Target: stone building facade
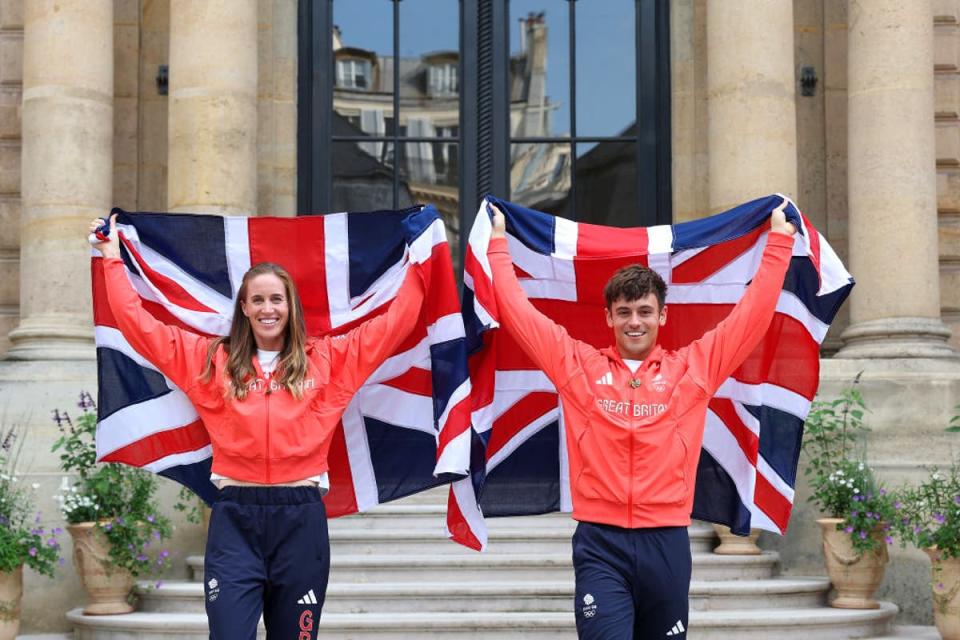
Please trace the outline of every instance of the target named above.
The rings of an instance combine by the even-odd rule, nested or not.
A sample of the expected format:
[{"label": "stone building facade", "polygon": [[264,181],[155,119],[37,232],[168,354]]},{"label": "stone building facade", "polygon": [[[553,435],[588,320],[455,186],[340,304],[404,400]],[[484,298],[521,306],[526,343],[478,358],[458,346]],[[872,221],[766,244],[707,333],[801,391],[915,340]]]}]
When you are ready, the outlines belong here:
[{"label": "stone building facade", "polygon": [[[844,259],[859,283],[827,341],[822,362],[822,393],[837,394],[858,372],[871,413],[870,459],[891,482],[918,476],[925,464],[944,463],[960,454],[960,440],[942,431],[960,400],[960,9],[960,0],[669,0],[673,220],[682,222],[775,190],[793,196]],[[0,416],[30,426],[23,474],[41,484],[40,505],[50,523],[58,521],[51,497],[61,479],[50,447],[58,433],[48,414],[54,408],[71,408],[80,390],[95,391],[96,373],[89,293],[89,249],[81,239],[87,221],[116,205],[128,210],[288,216],[297,215],[298,0],[0,0]],[[81,601],[79,585],[67,566],[55,582],[28,574],[25,628],[32,631],[66,629],[61,613]],[[908,620],[929,622],[925,561],[915,552],[895,552],[884,593],[903,607]],[[766,538],[764,544],[779,549],[790,573],[821,572],[817,534],[801,484],[790,532],[784,539]],[[529,21],[517,82],[528,88],[511,108],[518,126],[535,126],[547,105],[538,50],[545,36]],[[421,105],[420,122],[428,121],[432,103],[454,127],[450,109],[457,52],[446,51],[419,62],[440,69],[425,76],[438,93],[412,96]],[[546,147],[538,156],[518,147],[513,174],[543,176],[541,190],[566,189],[560,148]],[[435,197],[457,233],[457,192],[429,171],[450,168],[425,151],[434,164],[405,185],[413,200]],[[342,90],[334,96],[336,111],[356,110],[355,125],[363,132],[370,99]],[[348,32],[333,39],[349,58],[385,66],[394,62],[350,45]],[[184,555],[202,545],[201,531],[181,522],[173,546]]]}]

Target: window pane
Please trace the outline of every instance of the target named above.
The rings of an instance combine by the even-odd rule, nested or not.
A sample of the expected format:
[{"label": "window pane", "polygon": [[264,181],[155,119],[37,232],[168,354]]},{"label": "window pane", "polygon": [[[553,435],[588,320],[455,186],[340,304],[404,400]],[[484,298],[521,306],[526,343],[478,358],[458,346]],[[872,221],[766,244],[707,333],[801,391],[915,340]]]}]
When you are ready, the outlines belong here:
[{"label": "window pane", "polygon": [[460,3],[447,0],[404,0],[400,4],[400,113],[401,125],[405,125],[407,135],[414,136],[434,135],[431,131],[439,127],[457,126],[459,119],[459,86],[457,70],[459,65],[459,19]]},{"label": "window pane", "polygon": [[393,52],[392,3],[382,0],[335,0],[333,7],[335,29],[333,39],[335,70],[334,111],[344,117],[356,130],[341,134],[335,130],[333,135],[386,135],[386,122],[393,118]]},{"label": "window pane", "polygon": [[331,197],[331,211],[366,211],[404,207],[408,206],[413,202],[406,184],[400,183],[399,200],[395,205],[393,198],[393,175],[392,146],[388,143],[360,142],[334,142],[331,149],[333,177],[333,185]]},{"label": "window pane", "polygon": [[512,137],[555,136],[568,136],[571,130],[569,102],[570,95],[569,74],[569,8],[567,0],[510,0],[510,127]]},{"label": "window pane", "polygon": [[636,74],[635,0],[587,0],[576,2],[576,28],[577,136],[592,136],[636,135],[633,126],[636,117]]},{"label": "window pane", "polygon": [[460,273],[459,268],[459,186],[460,182],[459,165],[459,146],[452,137],[450,142],[401,143],[400,175],[401,179],[401,186],[415,203],[428,203],[435,206],[443,218],[447,231],[448,242],[454,263],[456,275]]},{"label": "window pane", "polygon": [[624,227],[638,226],[641,222],[637,209],[637,189],[636,142],[602,142],[597,144],[577,144],[576,190],[577,220],[584,222]]},{"label": "window pane", "polygon": [[556,215],[571,217],[569,204],[570,178],[570,143],[517,143],[511,145],[510,199],[514,202],[535,209]]}]

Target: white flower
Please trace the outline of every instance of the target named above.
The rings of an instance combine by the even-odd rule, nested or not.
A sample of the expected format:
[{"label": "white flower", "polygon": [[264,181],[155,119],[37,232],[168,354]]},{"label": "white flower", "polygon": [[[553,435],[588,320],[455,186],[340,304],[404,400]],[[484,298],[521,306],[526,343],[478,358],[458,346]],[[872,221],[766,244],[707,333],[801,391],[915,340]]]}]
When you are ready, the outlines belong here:
[{"label": "white flower", "polygon": [[860,492],[861,491],[857,488],[854,488],[853,491],[854,494],[859,494]]},{"label": "white flower", "polygon": [[837,470],[836,473],[838,476],[843,477],[844,475],[844,473],[842,469],[841,470]]},{"label": "white flower", "polygon": [[31,484],[31,488],[34,490],[35,490],[39,489],[40,485],[40,484],[36,482]]},{"label": "white flower", "polygon": [[858,470],[864,470],[864,465],[863,463],[859,463],[858,466]]}]

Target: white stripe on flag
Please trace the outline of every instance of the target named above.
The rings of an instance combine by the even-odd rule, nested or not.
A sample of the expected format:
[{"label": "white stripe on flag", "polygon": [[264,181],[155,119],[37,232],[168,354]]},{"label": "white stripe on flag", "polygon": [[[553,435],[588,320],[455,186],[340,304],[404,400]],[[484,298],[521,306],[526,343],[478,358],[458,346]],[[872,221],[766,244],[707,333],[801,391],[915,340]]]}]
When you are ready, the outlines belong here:
[{"label": "white stripe on flag", "polygon": [[469,397],[471,389],[471,383],[468,377],[453,391],[438,420],[439,429],[443,429],[447,422],[450,414],[454,407]]},{"label": "white stripe on flag", "polygon": [[437,344],[465,337],[465,332],[461,313],[453,313],[436,319],[434,323],[427,326],[427,333],[430,339],[430,344]]},{"label": "white stripe on flag", "polygon": [[251,264],[249,240],[249,221],[248,217],[224,216],[225,249],[229,275],[231,281],[234,297],[238,294],[244,274],[251,268]]},{"label": "white stripe on flag", "polygon": [[[127,270],[125,271],[132,286],[141,298],[161,304],[168,311],[174,316],[186,324],[195,328],[199,331],[213,335],[226,335],[230,328],[230,317],[226,317],[216,312],[204,312],[187,309],[174,304],[167,299],[154,285],[142,277]],[[143,267],[130,255],[131,260],[142,272]]]},{"label": "white stripe on flag", "polygon": [[417,237],[409,248],[409,254],[412,262],[420,264],[426,263],[431,257],[435,246],[439,244],[445,244],[447,243],[444,225],[442,220],[436,219]]},{"label": "white stripe on flag", "polygon": [[434,473],[434,477],[444,473],[461,474],[459,475],[469,474],[469,465],[471,446],[471,430],[468,428],[447,443],[446,447],[440,452],[440,456],[435,466]]},{"label": "white stripe on flag", "polygon": [[[451,488],[458,507],[472,534],[477,538],[481,545],[481,550],[486,549],[487,537],[487,528],[475,494],[471,478],[467,478],[452,483]],[[448,528],[447,535],[452,535]]]},{"label": "white stripe on flag", "polygon": [[393,355],[381,364],[368,379],[365,384],[378,383],[386,381],[406,373],[412,367],[416,367],[429,370],[431,366],[430,355],[430,337],[426,337],[406,351]]},{"label": "white stripe on flag", "polygon": [[349,404],[342,417],[346,448],[358,510],[363,511],[379,503],[379,495],[363,418],[360,408],[363,401],[364,388],[360,389]]},{"label": "white stripe on flag", "polygon": [[172,467],[197,463],[212,457],[212,446],[208,445],[200,449],[193,451],[170,455],[143,466],[143,468],[152,472],[157,473]]},{"label": "white stripe on flag", "polygon": [[647,228],[648,238],[648,252],[651,256],[655,254],[670,254],[672,250],[673,234],[671,225],[655,225]]},{"label": "white stripe on flag", "polygon": [[795,490],[785,481],[781,477],[769,464],[762,456],[758,456],[757,470],[776,490],[787,498],[792,505],[794,501]]},{"label": "white stripe on flag", "polygon": [[324,251],[328,304],[331,326],[335,328],[347,323],[351,320],[349,292],[349,254],[348,231],[348,214],[344,213],[324,215],[324,247],[317,249]]},{"label": "white stripe on flag", "polygon": [[174,388],[171,392],[155,398],[127,406],[116,411],[99,422],[96,442],[98,459],[153,434],[185,426],[197,420],[199,416],[191,402],[183,392]]},{"label": "white stripe on flag", "polygon": [[559,472],[560,506],[560,512],[572,512],[572,496],[570,487],[569,466],[568,450],[566,444],[566,434],[563,404],[559,402],[558,411],[559,433],[559,456],[560,468]]},{"label": "white stripe on flag", "polygon": [[497,370],[495,374],[494,388],[497,395],[508,390],[522,391],[526,393],[537,391],[557,392],[555,387],[543,371],[536,370],[513,370],[501,371]]},{"label": "white stripe on flag", "polygon": [[492,226],[486,208],[488,201],[485,199],[480,205],[468,238],[468,243],[475,260],[481,268],[488,280],[492,280],[492,272],[487,255],[487,251],[492,231]]},{"label": "white stripe on flag", "polygon": [[360,397],[359,408],[363,415],[389,424],[416,430],[435,436],[436,432],[433,423],[433,401],[431,397],[419,395],[381,384],[367,385],[363,387],[359,393]]},{"label": "white stripe on flag", "polygon": [[[562,259],[565,263],[569,264],[572,272],[573,259],[576,255],[579,228],[576,222],[563,218],[555,217],[554,236],[554,250],[552,254],[555,258]],[[575,278],[570,278],[569,281],[575,281]]]},{"label": "white stripe on flag", "polygon": [[713,397],[720,398],[726,398],[754,406],[767,406],[784,411],[802,419],[806,418],[811,402],[801,395],[789,390],[771,383],[750,384],[729,378],[720,387]]}]

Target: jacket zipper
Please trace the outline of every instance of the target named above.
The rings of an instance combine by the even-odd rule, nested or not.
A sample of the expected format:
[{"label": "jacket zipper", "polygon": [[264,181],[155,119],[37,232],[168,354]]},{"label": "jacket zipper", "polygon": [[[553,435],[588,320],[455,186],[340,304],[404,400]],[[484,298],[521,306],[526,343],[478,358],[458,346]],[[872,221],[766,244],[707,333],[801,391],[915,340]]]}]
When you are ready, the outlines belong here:
[{"label": "jacket zipper", "polygon": [[266,411],[265,426],[265,441],[266,445],[265,458],[265,480],[267,484],[270,484],[270,455],[270,430],[269,426],[270,422],[270,404],[271,388],[268,382],[265,392]]},{"label": "jacket zipper", "polygon": [[[635,481],[634,474],[634,444],[635,440],[634,417],[635,411],[634,406],[636,399],[636,389],[630,386],[630,397],[631,401],[630,405],[629,422],[629,438],[630,442],[628,462],[629,466],[629,483],[627,513],[628,517],[627,522],[628,528],[633,528],[633,512],[634,490]],[[630,371],[629,365],[624,364],[631,376],[632,381],[639,372],[639,367],[637,372]]]}]

